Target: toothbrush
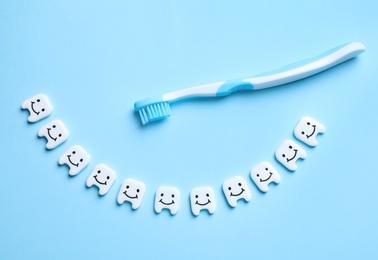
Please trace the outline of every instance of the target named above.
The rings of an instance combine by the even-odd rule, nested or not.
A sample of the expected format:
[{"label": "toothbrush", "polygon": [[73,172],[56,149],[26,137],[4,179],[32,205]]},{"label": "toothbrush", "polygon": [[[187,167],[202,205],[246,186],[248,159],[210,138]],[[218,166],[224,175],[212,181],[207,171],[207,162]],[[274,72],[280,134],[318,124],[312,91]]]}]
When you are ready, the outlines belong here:
[{"label": "toothbrush", "polygon": [[225,96],[237,91],[244,90],[258,90],[268,88],[285,84],[302,79],[323,71],[355,57],[365,51],[365,46],[357,41],[351,43],[342,45],[334,48],[316,57],[298,62],[273,72],[265,73],[257,76],[235,80],[222,81],[193,87],[180,90],[168,93],[158,96],[137,101],[134,105],[135,111],[139,112],[142,124],[145,125],[151,122],[164,119],[170,115],[170,107],[169,103],[183,99],[195,97],[216,97]]}]

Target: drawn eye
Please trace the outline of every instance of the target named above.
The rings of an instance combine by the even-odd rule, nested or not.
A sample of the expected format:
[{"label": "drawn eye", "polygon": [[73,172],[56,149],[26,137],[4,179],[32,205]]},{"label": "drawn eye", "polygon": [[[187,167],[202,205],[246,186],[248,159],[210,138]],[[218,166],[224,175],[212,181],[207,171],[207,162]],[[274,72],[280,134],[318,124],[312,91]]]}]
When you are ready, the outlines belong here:
[{"label": "drawn eye", "polygon": [[44,108],[40,111],[44,112],[46,110]]},{"label": "drawn eye", "polygon": [[292,149],[292,146],[289,146],[289,149]]},{"label": "drawn eye", "polygon": [[206,196],[209,197],[209,194],[207,192]]},{"label": "drawn eye", "polygon": [[40,99],[37,99],[37,102],[40,102]]},{"label": "drawn eye", "polygon": [[102,172],[99,170],[96,172],[99,174]]},{"label": "drawn eye", "polygon": [[161,197],[165,196],[164,195],[164,193],[161,193]]},{"label": "drawn eye", "polygon": [[110,178],[108,175],[107,177],[108,181]]},{"label": "drawn eye", "polygon": [[61,134],[57,135],[60,137],[63,135]]},{"label": "drawn eye", "polygon": [[129,185],[128,186],[127,184],[126,189],[129,189]]},{"label": "drawn eye", "polygon": [[56,128],[56,125],[51,126],[54,128]]},{"label": "drawn eye", "polygon": [[172,196],[173,199],[175,197],[173,193]]},{"label": "drawn eye", "polygon": [[243,184],[239,183],[238,182],[238,186],[241,186]]},{"label": "drawn eye", "polygon": [[285,158],[285,154],[281,154],[283,155],[281,156]]},{"label": "drawn eye", "polygon": [[198,198],[198,195],[195,195],[195,198]]},{"label": "drawn eye", "polygon": [[80,162],[83,162],[83,159],[80,159]]},{"label": "drawn eye", "polygon": [[310,125],[310,122],[307,122],[307,125]]},{"label": "drawn eye", "polygon": [[303,135],[306,133],[303,131],[300,133]]},{"label": "drawn eye", "polygon": [[73,151],[72,154],[75,154],[77,152]]},{"label": "drawn eye", "polygon": [[135,190],[139,193],[140,190],[139,189]]},{"label": "drawn eye", "polygon": [[231,190],[231,187],[228,187],[228,190]]},{"label": "drawn eye", "polygon": [[259,174],[255,175],[258,177],[259,177]]},{"label": "drawn eye", "polygon": [[268,168],[265,168],[266,171],[268,171]]}]

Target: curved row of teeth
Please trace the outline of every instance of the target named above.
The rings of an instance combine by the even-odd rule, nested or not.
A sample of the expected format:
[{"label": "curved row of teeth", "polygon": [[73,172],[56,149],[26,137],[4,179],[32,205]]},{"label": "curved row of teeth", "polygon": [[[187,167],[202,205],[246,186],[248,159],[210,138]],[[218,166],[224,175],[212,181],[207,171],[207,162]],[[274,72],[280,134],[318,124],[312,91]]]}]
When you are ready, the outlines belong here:
[{"label": "curved row of teeth", "polygon": [[[133,210],[139,209],[142,202],[146,191],[146,187],[144,183],[134,179],[128,178],[123,181],[117,197],[118,204],[122,204],[126,201],[130,203]],[[245,179],[240,176],[235,176],[223,182],[222,189],[228,203],[231,207],[236,207],[238,200],[243,199],[248,202],[252,197],[250,190]],[[90,155],[79,145],[74,145],[61,155],[58,161],[59,165],[68,165],[69,169],[69,175],[75,176],[88,166],[90,161]],[[208,186],[193,188],[189,196],[193,215],[198,216],[201,210],[206,210],[212,215],[216,209],[216,202],[214,190]],[[170,214],[174,215],[178,212],[180,204],[180,191],[175,187],[162,186],[157,189],[155,196],[154,208],[156,213],[160,213],[164,209],[169,210]],[[290,171],[295,171],[297,167],[296,163],[298,159],[304,159],[307,155],[304,149],[291,140],[285,140],[275,152],[275,156],[278,161]],[[96,186],[100,195],[105,195],[112,186],[116,178],[116,173],[109,167],[104,164],[98,164],[94,168],[86,180],[86,187]],[[250,176],[253,181],[260,191],[267,192],[269,183],[280,183],[281,178],[277,171],[269,162],[263,161],[251,169]],[[299,122],[294,130],[294,136],[299,140],[310,146],[316,146],[318,143],[315,137],[320,133],[325,133],[325,127],[320,123],[309,117],[305,116]],[[41,128],[38,132],[38,137],[45,137],[47,141],[46,146],[47,149],[53,149],[65,142],[68,138],[69,132],[61,120],[54,120]],[[30,114],[28,120],[32,124],[50,115],[53,109],[51,103],[46,95],[39,94],[23,102],[22,109],[28,109]],[[39,104],[38,109],[35,104]]]}]

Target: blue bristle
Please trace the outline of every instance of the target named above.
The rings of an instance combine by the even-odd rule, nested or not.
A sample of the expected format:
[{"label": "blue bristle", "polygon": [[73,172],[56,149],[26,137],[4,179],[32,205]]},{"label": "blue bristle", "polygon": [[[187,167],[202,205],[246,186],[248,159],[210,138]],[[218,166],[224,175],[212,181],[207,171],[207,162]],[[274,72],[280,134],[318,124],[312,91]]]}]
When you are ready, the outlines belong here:
[{"label": "blue bristle", "polygon": [[145,111],[145,109],[141,109],[140,111],[139,109],[139,113],[141,120],[142,124],[144,125],[148,123],[148,119],[147,115]]},{"label": "blue bristle", "polygon": [[139,110],[139,114],[141,119],[142,124],[145,125],[151,122],[163,119],[169,116],[170,116],[170,107],[168,102],[162,102],[153,104],[147,106],[142,109]]}]

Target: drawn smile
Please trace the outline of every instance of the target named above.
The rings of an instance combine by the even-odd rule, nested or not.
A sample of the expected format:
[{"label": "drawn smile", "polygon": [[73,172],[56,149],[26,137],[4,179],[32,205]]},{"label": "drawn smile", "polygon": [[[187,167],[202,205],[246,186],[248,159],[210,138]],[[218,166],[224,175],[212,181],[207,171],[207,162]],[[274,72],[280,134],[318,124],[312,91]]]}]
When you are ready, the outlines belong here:
[{"label": "drawn smile", "polygon": [[199,203],[197,200],[195,204],[202,206],[206,206],[208,204],[212,202],[208,199],[209,200],[205,203],[204,204],[200,203]]},{"label": "drawn smile", "polygon": [[233,194],[231,191],[230,196],[239,196],[245,191],[242,187],[241,189],[241,192],[237,194]]},{"label": "drawn smile", "polygon": [[312,136],[313,136],[316,130],[316,125],[312,125],[313,127],[313,131],[310,135],[306,135],[307,139],[308,139]]},{"label": "drawn smile", "polygon": [[51,128],[47,128],[47,131],[50,138],[55,141],[57,140],[57,137],[55,137],[55,138],[51,136],[50,132]]},{"label": "drawn smile", "polygon": [[126,190],[125,192],[123,192],[128,198],[133,199],[138,199],[138,195],[137,194],[133,197],[128,195]]},{"label": "drawn smile", "polygon": [[171,201],[173,202],[167,203],[163,202],[162,198],[159,202],[160,202],[165,205],[170,205],[174,204],[174,200]]},{"label": "drawn smile", "polygon": [[289,159],[290,158],[287,158],[287,162],[291,161],[292,160],[296,157],[297,153],[298,150],[296,149],[294,149],[294,153],[295,152],[293,157]]},{"label": "drawn smile", "polygon": [[264,180],[260,178],[260,182],[264,182],[269,180],[271,177],[273,173],[269,172],[269,177],[268,178]]},{"label": "drawn smile", "polygon": [[71,161],[71,155],[67,155],[69,162],[73,165],[77,167],[79,166],[79,163],[76,163],[76,164]]},{"label": "drawn smile", "polygon": [[35,101],[34,103],[32,100],[31,104],[31,108],[33,112],[37,115],[39,115],[40,112],[37,112],[34,108]]},{"label": "drawn smile", "polygon": [[103,183],[99,181],[98,182],[97,175],[94,175],[94,180],[95,178],[96,182],[102,185],[106,185],[107,183],[107,181],[103,182]]}]

